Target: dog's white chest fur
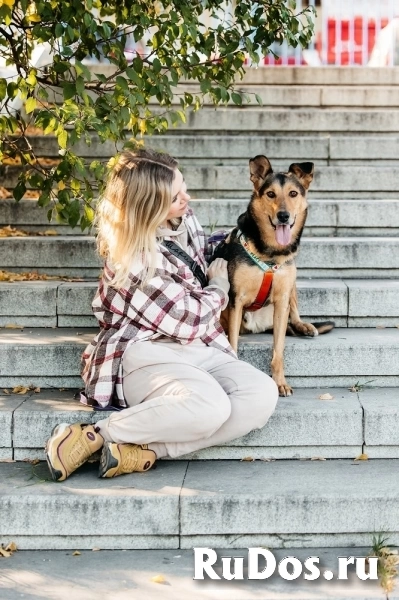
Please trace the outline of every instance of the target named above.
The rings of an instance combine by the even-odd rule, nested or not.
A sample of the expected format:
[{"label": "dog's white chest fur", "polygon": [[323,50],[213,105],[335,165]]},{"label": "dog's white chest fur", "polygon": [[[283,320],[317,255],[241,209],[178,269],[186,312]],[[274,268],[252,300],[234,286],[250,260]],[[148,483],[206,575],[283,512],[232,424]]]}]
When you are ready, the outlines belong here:
[{"label": "dog's white chest fur", "polygon": [[244,312],[243,319],[243,323],[245,328],[248,332],[257,333],[261,333],[267,330],[273,329],[274,304],[269,304],[268,306],[264,307],[252,312]]}]

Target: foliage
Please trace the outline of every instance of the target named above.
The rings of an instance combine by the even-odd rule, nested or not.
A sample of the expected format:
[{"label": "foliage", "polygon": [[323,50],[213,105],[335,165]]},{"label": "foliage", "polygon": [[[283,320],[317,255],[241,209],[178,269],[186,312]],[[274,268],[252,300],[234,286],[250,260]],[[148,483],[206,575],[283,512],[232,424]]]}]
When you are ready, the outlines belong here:
[{"label": "foliage", "polygon": [[[15,69],[14,78],[0,78],[0,100],[2,107],[0,118],[0,158],[11,164],[23,164],[13,195],[18,202],[29,186],[40,191],[39,205],[48,207],[48,217],[86,229],[93,218],[93,201],[99,192],[108,167],[99,160],[86,164],[81,147],[95,142],[115,142],[115,148],[134,145],[144,134],[161,133],[185,118],[185,109],[199,110],[203,104],[205,94],[216,105],[231,102],[239,106],[250,98],[234,90],[234,81],[243,76],[246,55],[254,63],[270,51],[271,43],[287,40],[291,46],[307,46],[313,32],[313,8],[297,11],[294,1],[278,0],[240,1],[235,3],[234,15],[229,13],[223,0],[165,0],[161,2],[140,0],[0,0],[0,57]],[[41,162],[30,133],[33,127],[42,129],[45,135],[56,136],[60,161],[52,167]],[[39,67],[32,59],[32,51],[41,44],[51,50],[45,67]],[[196,82],[198,92],[191,93],[181,84],[185,81]],[[26,109],[21,113],[14,109],[19,98]],[[136,49],[132,54],[126,50],[133,43]],[[94,58],[99,64],[90,64]]]}]

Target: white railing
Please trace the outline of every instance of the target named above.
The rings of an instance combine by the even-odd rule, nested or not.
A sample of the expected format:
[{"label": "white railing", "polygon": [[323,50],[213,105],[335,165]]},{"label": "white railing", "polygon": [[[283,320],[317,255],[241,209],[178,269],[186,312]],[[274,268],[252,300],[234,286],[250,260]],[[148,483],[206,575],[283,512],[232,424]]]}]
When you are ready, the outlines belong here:
[{"label": "white railing", "polygon": [[[279,56],[276,60],[271,53],[259,63],[265,65],[305,65],[318,66],[323,65],[350,66],[390,66],[399,65],[399,0],[321,0],[321,5],[316,6],[317,16],[315,22],[315,35],[307,50],[291,48],[286,44],[272,46],[273,51]],[[297,0],[297,12],[310,5],[315,6],[315,0]]]}]

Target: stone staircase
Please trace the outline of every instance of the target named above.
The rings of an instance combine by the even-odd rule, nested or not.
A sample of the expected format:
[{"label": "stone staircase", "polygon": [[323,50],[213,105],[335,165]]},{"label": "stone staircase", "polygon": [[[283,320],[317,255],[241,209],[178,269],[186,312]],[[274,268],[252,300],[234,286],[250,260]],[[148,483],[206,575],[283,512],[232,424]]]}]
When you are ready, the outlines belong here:
[{"label": "stone staircase", "polygon": [[[244,91],[261,95],[265,106],[226,107],[215,111],[209,105],[165,136],[150,139],[151,147],[164,149],[180,159],[196,213],[206,229],[232,227],[249,200],[248,158],[265,153],[274,165],[286,168],[293,161],[314,160],[317,173],[309,195],[310,210],[299,258],[299,305],[302,316],[312,320],[334,319],[338,327],[330,334],[314,339],[286,338],[286,376],[295,389],[294,397],[282,398],[267,426],[223,447],[207,449],[176,461],[162,460],[154,470],[109,481],[97,480],[95,464],[86,465],[64,483],[52,484],[46,465],[20,461],[43,459],[43,446],[53,427],[60,422],[93,422],[105,416],[79,404],[72,396],[82,384],[79,371],[80,353],[98,330],[91,312],[91,301],[97,286],[101,265],[94,252],[94,237],[47,221],[44,211],[30,200],[0,200],[0,227],[9,225],[36,234],[54,228],[59,235],[1,238],[0,269],[17,273],[29,271],[83,280],[16,281],[0,283],[0,460],[0,535],[0,543],[13,539],[23,549],[106,548],[190,548],[194,545],[231,548],[259,545],[273,547],[370,546],[373,533],[386,532],[391,544],[399,544],[399,328],[399,188],[399,69],[301,68],[250,69],[240,86]],[[239,356],[268,373],[273,338],[263,334],[241,337]],[[37,136],[31,140],[43,157],[57,157],[54,139]],[[88,158],[108,158],[114,151],[112,145],[93,142],[84,152]],[[19,168],[6,166],[0,174],[0,185],[9,189],[15,184]],[[32,387],[26,394],[4,393],[19,385]],[[353,460],[364,453],[370,460]],[[329,393],[331,400],[319,399]]]}]

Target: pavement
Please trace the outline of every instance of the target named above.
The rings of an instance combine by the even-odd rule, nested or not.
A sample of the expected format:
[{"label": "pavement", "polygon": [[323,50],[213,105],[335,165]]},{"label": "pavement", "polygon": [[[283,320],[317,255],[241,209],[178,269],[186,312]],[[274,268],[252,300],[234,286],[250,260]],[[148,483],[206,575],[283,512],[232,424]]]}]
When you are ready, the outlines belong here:
[{"label": "pavement", "polygon": [[[194,550],[82,551],[79,555],[69,551],[18,551],[9,558],[0,559],[0,596],[2,600],[71,600],[159,600],[289,600],[383,600],[386,596],[378,581],[360,581],[356,576],[354,567],[349,567],[347,581],[337,581],[338,556],[366,556],[369,550],[365,548],[353,548],[272,550],[277,563],[287,556],[294,556],[303,562],[310,556],[319,556],[322,574],[324,567],[334,572],[334,578],[328,582],[322,577],[314,581],[307,581],[302,577],[292,581],[286,581],[277,574],[266,580],[248,580],[245,568],[243,580],[194,580]],[[218,565],[223,557],[243,557],[246,565],[248,549],[236,550],[218,550]],[[389,600],[399,600],[399,591],[395,590],[389,594]],[[160,583],[153,581],[155,577]]]}]

